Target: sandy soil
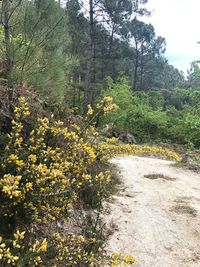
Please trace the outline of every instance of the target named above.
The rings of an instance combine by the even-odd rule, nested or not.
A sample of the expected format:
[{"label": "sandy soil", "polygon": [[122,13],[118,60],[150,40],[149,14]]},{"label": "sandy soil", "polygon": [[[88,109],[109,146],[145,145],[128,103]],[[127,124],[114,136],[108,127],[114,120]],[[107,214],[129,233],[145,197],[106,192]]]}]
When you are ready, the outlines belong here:
[{"label": "sandy soil", "polygon": [[[119,194],[113,197],[112,201],[108,204],[110,212],[106,216],[106,220],[114,232],[110,237],[107,248],[108,252],[121,252],[125,254],[130,254],[136,256],[137,264],[133,266],[148,267],[200,267],[200,176],[199,174],[173,167],[172,162],[168,161],[149,158],[144,158],[129,156],[130,157],[116,158],[111,161],[120,168],[122,175],[122,189]],[[158,174],[151,177],[143,177],[146,175],[151,175]],[[161,174],[164,176],[160,179]]]}]

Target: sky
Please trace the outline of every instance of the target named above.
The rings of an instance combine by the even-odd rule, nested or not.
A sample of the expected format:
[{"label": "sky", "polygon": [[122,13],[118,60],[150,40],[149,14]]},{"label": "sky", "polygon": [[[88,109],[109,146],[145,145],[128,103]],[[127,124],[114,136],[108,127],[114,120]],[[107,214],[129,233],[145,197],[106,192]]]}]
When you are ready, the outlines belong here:
[{"label": "sky", "polygon": [[153,24],[157,35],[165,37],[167,44],[167,48],[165,56],[168,58],[169,63],[173,65],[180,70],[184,71],[186,73],[189,68],[192,61],[200,59],[200,44],[196,44],[200,39],[200,0],[149,0],[148,4],[145,5],[148,10],[152,11],[151,17],[143,19],[145,22]]}]

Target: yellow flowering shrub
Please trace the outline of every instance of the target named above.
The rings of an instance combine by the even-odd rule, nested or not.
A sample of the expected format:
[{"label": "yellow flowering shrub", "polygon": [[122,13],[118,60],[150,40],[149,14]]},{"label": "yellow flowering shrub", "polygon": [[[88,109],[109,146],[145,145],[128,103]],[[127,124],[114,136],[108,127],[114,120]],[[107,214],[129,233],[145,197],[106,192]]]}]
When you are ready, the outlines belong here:
[{"label": "yellow flowering shrub", "polygon": [[111,257],[111,267],[123,266],[123,267],[132,265],[133,264],[136,262],[134,257],[132,256],[125,256],[121,254],[117,253],[114,253]]},{"label": "yellow flowering shrub", "polygon": [[164,159],[174,160],[178,161],[179,160],[179,156],[177,153],[166,148],[151,146],[145,145],[125,144],[118,144],[116,138],[111,138],[111,140],[107,140],[101,144],[102,157],[107,161],[109,159],[115,156],[119,156],[134,155],[139,156],[156,157]]},{"label": "yellow flowering shrub", "polygon": [[106,114],[117,110],[118,108],[118,107],[114,102],[113,104],[113,100],[112,97],[108,96],[106,96],[99,102],[101,103],[97,104],[97,107],[100,111],[102,108],[103,113]]},{"label": "yellow flowering shrub", "polygon": [[28,256],[29,257],[28,262],[37,265],[42,262],[41,256],[40,256],[42,252],[47,252],[48,244],[46,238],[41,241],[36,240],[34,244],[33,245],[29,244],[25,244],[24,239],[25,241],[25,231],[21,232],[20,233],[18,229],[13,235],[12,239],[4,239],[1,235],[0,238],[0,264],[2,263],[4,265],[0,265],[1,266],[5,266],[14,265],[22,266],[19,264],[25,263],[23,259],[20,258],[22,251],[26,250],[30,252]]},{"label": "yellow flowering shrub", "polygon": [[[111,174],[107,171],[103,171],[101,167],[103,161],[97,140],[98,135],[93,126],[84,127],[74,123],[66,127],[63,121],[46,118],[33,118],[36,122],[33,128],[29,122],[31,115],[26,99],[22,97],[19,100],[19,105],[14,108],[14,117],[12,121],[12,126],[4,152],[0,158],[0,262],[0,266],[102,266],[104,261],[110,267],[113,263],[113,257],[108,257],[101,248],[101,243],[92,231],[89,236],[79,233],[75,234],[63,233],[56,225],[61,219],[70,220],[76,205],[87,205],[87,207],[100,207],[103,199],[107,196],[111,182]],[[109,97],[100,103],[99,109],[106,113],[116,108]],[[54,227],[47,234],[43,233],[49,228],[52,223]],[[89,116],[93,113],[92,108],[88,108]],[[121,261],[126,262],[125,258]]]}]

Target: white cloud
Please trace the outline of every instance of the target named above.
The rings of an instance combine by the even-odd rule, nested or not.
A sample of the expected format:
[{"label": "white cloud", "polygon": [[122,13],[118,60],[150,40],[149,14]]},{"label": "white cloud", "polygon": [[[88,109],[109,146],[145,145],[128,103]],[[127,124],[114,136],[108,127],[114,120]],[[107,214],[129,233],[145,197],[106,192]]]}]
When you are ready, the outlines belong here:
[{"label": "white cloud", "polygon": [[146,6],[148,9],[152,11],[152,16],[143,20],[154,25],[156,33],[166,38],[167,43],[167,47],[166,56],[169,60],[170,63],[174,65],[181,70],[186,71],[187,68],[189,68],[189,63],[195,60],[200,59],[200,45],[196,43],[200,40],[200,27],[199,29],[200,21],[199,11],[200,9],[200,0],[150,0]]}]

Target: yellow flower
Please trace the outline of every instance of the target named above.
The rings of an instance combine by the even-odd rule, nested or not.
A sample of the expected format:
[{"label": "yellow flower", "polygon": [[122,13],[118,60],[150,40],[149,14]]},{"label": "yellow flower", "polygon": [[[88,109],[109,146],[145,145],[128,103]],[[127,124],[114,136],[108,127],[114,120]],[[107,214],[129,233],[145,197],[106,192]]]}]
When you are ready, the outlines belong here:
[{"label": "yellow flower", "polygon": [[11,154],[8,158],[9,161],[16,161],[18,158],[18,156],[13,154]]},{"label": "yellow flower", "polygon": [[20,108],[19,107],[15,107],[14,112],[14,113],[18,113],[20,110]]},{"label": "yellow flower", "polygon": [[22,193],[23,192],[19,191],[19,183],[22,178],[22,176],[14,176],[10,174],[5,174],[3,178],[1,179],[0,180],[0,184],[2,187],[2,192],[3,192],[11,197],[9,198],[14,198],[12,197],[18,198],[22,197]]},{"label": "yellow flower", "polygon": [[24,239],[25,231],[24,231],[20,233],[18,229],[16,233],[14,233],[15,240],[16,238],[17,240],[20,239],[22,239],[20,240]]},{"label": "yellow flower", "polygon": [[19,102],[21,105],[25,104],[26,101],[25,97],[20,97],[19,100]]},{"label": "yellow flower", "polygon": [[35,163],[37,159],[37,156],[32,154],[28,156],[28,160],[33,163]]},{"label": "yellow flower", "polygon": [[25,187],[27,190],[28,191],[33,189],[33,183],[29,182],[25,184]]},{"label": "yellow flower", "polygon": [[89,116],[93,115],[94,111],[92,108],[92,107],[89,103],[88,107],[87,116]]},{"label": "yellow flower", "polygon": [[25,165],[23,161],[24,160],[16,160],[16,162],[15,162],[18,167],[23,167]]},{"label": "yellow flower", "polygon": [[41,251],[46,252],[47,250],[48,243],[47,242],[46,237],[42,242],[40,248]]}]

